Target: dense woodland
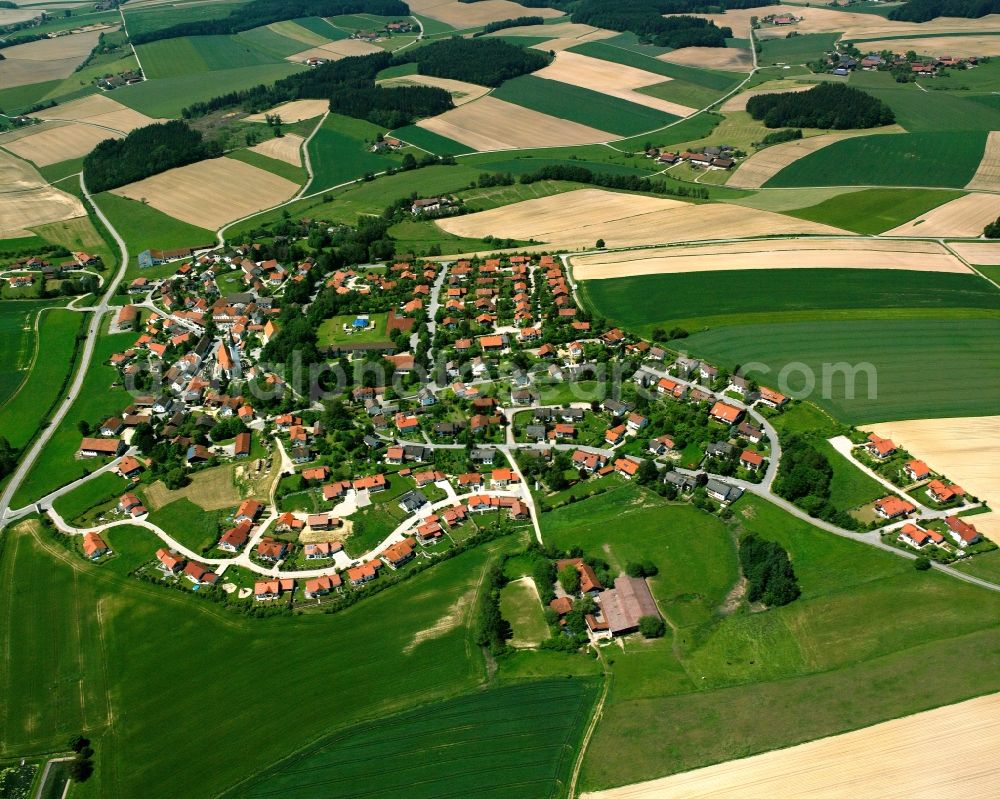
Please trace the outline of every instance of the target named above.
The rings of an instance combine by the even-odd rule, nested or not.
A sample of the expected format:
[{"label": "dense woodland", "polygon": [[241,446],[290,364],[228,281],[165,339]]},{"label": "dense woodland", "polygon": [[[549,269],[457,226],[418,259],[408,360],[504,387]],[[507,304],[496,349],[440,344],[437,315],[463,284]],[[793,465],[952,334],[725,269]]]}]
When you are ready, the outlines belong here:
[{"label": "dense woodland", "polygon": [[497,31],[510,28],[525,26],[539,25],[544,23],[544,18],[537,16],[523,16],[517,18],[494,21],[486,24],[481,31],[477,31],[473,35],[474,38],[479,37]]},{"label": "dense woodland", "polygon": [[914,22],[925,22],[941,16],[949,17],[978,18],[991,14],[1000,13],[1000,0],[910,0],[899,7],[892,9],[889,14],[889,19]]},{"label": "dense woodland", "polygon": [[468,39],[453,37],[398,55],[397,63],[416,63],[420,74],[465,81],[484,86],[496,87],[507,80],[539,70],[551,62],[552,56],[544,52],[522,48],[498,38],[486,39]]},{"label": "dense woodland", "polygon": [[740,541],[739,555],[742,571],[747,580],[747,601],[752,602],[761,602],[770,607],[786,605],[798,598],[800,591],[793,568],[786,551],[778,543],[761,539],[754,535],[748,535]]},{"label": "dense woodland", "polygon": [[753,118],[760,120],[769,128],[804,127],[827,129],[849,129],[870,128],[890,124],[896,120],[888,104],[867,93],[843,84],[821,83],[808,91],[799,93],[762,94],[748,99],[747,110]]},{"label": "dense woodland", "polygon": [[681,16],[664,18],[663,14],[682,14],[714,12],[740,8],[754,8],[773,4],[774,0],[722,0],[710,3],[703,0],[631,0],[628,4],[615,0],[584,0],[573,10],[572,21],[614,30],[634,32],[640,39],[662,47],[680,48],[693,46],[726,47],[725,39],[733,36],[729,27],[720,28],[710,21],[699,17]]},{"label": "dense woodland", "polygon": [[182,121],[175,120],[135,129],[123,139],[107,139],[97,145],[83,160],[83,174],[89,190],[96,192],[118,187],[170,169],[223,154],[218,143],[205,141],[200,132],[194,130]]},{"label": "dense woodland", "polygon": [[281,21],[315,16],[326,17],[345,14],[366,13],[375,15],[400,17],[410,15],[409,7],[400,0],[253,0],[240,6],[222,19],[203,20],[180,23],[163,29],[139,33],[131,38],[134,45],[165,39],[185,36],[222,35],[232,34]]}]

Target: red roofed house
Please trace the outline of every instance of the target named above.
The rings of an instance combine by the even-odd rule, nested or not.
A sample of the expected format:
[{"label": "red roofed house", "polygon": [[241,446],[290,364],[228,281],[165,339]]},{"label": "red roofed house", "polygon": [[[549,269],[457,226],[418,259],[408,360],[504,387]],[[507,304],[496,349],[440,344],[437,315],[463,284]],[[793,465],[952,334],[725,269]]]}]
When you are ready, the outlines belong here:
[{"label": "red roofed house", "polygon": [[949,516],[944,519],[950,535],[961,548],[965,548],[980,541],[982,537],[974,526],[965,522],[961,519],[955,516]]},{"label": "red roofed house", "polygon": [[316,598],[328,594],[333,590],[340,587],[342,583],[340,575],[336,574],[321,576],[307,581],[305,585],[305,598]]},{"label": "red roofed house", "polygon": [[764,458],[756,452],[749,450],[744,450],[740,457],[740,464],[744,467],[755,471],[760,468],[764,461]]},{"label": "red roofed house", "polygon": [[260,516],[264,506],[258,501],[252,499],[248,499],[243,501],[237,510],[234,516],[234,521],[238,522],[245,521],[254,522]]},{"label": "red roofed house", "polygon": [[276,562],[280,560],[285,556],[288,546],[286,542],[266,537],[261,539],[257,546],[256,555],[262,560],[270,562]]},{"label": "red roofed house", "polygon": [[98,534],[93,532],[88,532],[83,537],[83,548],[85,556],[92,560],[96,560],[112,551]]},{"label": "red roofed house", "polygon": [[205,566],[190,560],[183,569],[183,574],[194,584],[199,585],[203,583],[210,584],[214,584],[218,579],[218,575],[211,571]]},{"label": "red roofed house", "polygon": [[599,592],[603,590],[603,586],[597,577],[592,567],[585,563],[582,558],[562,559],[556,562],[556,570],[561,571],[566,565],[574,565],[580,576],[580,592],[583,594],[590,594]]},{"label": "red roofed house", "polygon": [[783,407],[788,402],[788,398],[782,394],[767,387],[759,387],[759,393],[760,403],[776,409]]},{"label": "red roofed house", "polygon": [[717,401],[710,410],[710,416],[714,419],[724,424],[731,425],[738,423],[744,412],[743,410],[737,407],[733,406],[721,401]]},{"label": "red roofed house", "polygon": [[375,560],[352,568],[347,571],[349,582],[354,586],[358,586],[373,580],[377,576],[377,572],[381,565],[381,561]]},{"label": "red roofed house", "polygon": [[616,473],[626,479],[631,479],[638,471],[640,466],[640,462],[627,458],[618,458],[614,463]]},{"label": "red roofed house", "polygon": [[142,470],[142,464],[135,458],[131,456],[126,456],[121,459],[116,469],[124,478],[128,479],[138,475]]},{"label": "red roofed house", "polygon": [[160,567],[166,574],[175,574],[185,565],[185,558],[179,556],[164,548],[159,548],[156,553],[156,557],[160,562]]},{"label": "red roofed house", "polygon": [[294,590],[295,583],[294,579],[284,578],[256,582],[254,589],[255,601],[270,601],[279,598],[286,591],[290,591]]},{"label": "red roofed house", "polygon": [[242,432],[237,434],[234,445],[234,457],[245,457],[249,456],[251,449],[251,434],[248,432]]},{"label": "red roofed house", "polygon": [[519,478],[516,472],[509,468],[494,469],[491,476],[491,486],[495,489],[500,489],[508,487],[511,484],[520,482]]},{"label": "red roofed house", "polygon": [[398,568],[411,560],[415,557],[414,544],[414,540],[409,538],[385,548],[381,555],[382,560],[393,569]]},{"label": "red roofed house", "polygon": [[876,513],[886,519],[892,519],[908,515],[917,509],[912,504],[896,496],[892,495],[876,501],[874,505]]},{"label": "red roofed house", "polygon": [[126,446],[123,440],[115,438],[110,439],[106,438],[94,438],[84,437],[79,448],[79,452],[82,457],[116,457],[126,450]]},{"label": "red roofed house", "polygon": [[917,460],[908,461],[904,466],[904,471],[912,481],[920,481],[928,478],[931,474],[931,470],[923,461]]},{"label": "red roofed house", "polygon": [[549,607],[553,609],[560,617],[565,615],[572,611],[572,600],[566,596],[554,598],[549,604]]},{"label": "red roofed house", "polygon": [[249,539],[252,523],[247,520],[228,530],[223,534],[217,546],[220,549],[231,552],[238,552],[244,547]]},{"label": "red roofed house", "polygon": [[338,552],[342,550],[342,544],[339,542],[321,542],[306,544],[303,549],[306,560],[323,560],[332,558]]},{"label": "red roofed house", "polygon": [[384,475],[380,474],[372,475],[353,480],[353,486],[354,490],[359,491],[367,490],[371,493],[385,490],[387,483]]},{"label": "red roofed house", "polygon": [[868,436],[865,448],[871,456],[880,459],[888,458],[896,452],[897,447],[891,440],[882,438],[873,433]]},{"label": "red roofed house", "polygon": [[957,485],[948,485],[937,479],[928,482],[928,494],[936,501],[940,503],[949,503],[965,495],[964,489]]},{"label": "red roofed house", "polygon": [[899,540],[902,542],[919,549],[928,543],[941,544],[944,539],[940,534],[933,530],[922,528],[915,524],[908,522],[900,528]]}]

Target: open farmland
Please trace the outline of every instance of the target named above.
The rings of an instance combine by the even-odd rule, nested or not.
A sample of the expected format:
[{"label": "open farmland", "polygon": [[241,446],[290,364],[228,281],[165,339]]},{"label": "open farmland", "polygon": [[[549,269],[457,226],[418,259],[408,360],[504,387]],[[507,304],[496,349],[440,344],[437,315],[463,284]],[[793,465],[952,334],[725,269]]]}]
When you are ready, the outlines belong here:
[{"label": "open farmland", "polygon": [[[689,330],[751,322],[838,318],[842,315],[880,318],[888,307],[897,313],[908,308],[913,318],[931,314],[938,308],[1000,310],[1000,292],[977,275],[934,272],[907,272],[881,268],[880,258],[870,258],[869,268],[860,270],[796,268],[794,250],[771,256],[787,262],[789,268],[676,273],[582,282],[581,299],[593,314],[647,335],[654,327],[669,328],[679,325]],[[728,290],[721,296],[712,289],[722,281]]]},{"label": "open farmland", "polygon": [[728,237],[780,234],[808,234],[839,233],[837,229],[809,222],[797,221],[769,212],[729,205],[694,205],[670,199],[618,193],[597,189],[581,189],[573,192],[467,215],[439,220],[437,224],[447,232],[471,239],[488,235],[525,240],[531,239],[569,248],[592,247],[598,239],[604,239],[608,246],[617,247],[690,240],[696,240],[699,235],[714,238],[718,230],[725,230]]},{"label": "open farmland", "polygon": [[[773,386],[787,364],[804,364],[816,380],[816,389],[808,397],[843,422],[853,423],[918,418],[1000,414],[1000,350],[994,345],[1000,333],[1000,318],[935,319],[929,310],[918,319],[858,319],[803,322],[759,323],[727,326],[693,334],[683,342],[692,355],[726,366],[755,362],[765,365],[751,376]],[[799,396],[806,383],[798,367],[790,371],[782,393]],[[854,398],[850,398],[845,372],[830,366],[845,363],[858,368]],[[821,391],[824,373],[828,375],[830,391]],[[930,370],[928,364],[948,365]]]},{"label": "open farmland", "polygon": [[353,56],[360,56],[382,52],[382,48],[369,42],[352,39],[342,39],[301,51],[287,57],[286,60],[298,63],[302,62],[309,58],[316,57],[334,61]]},{"label": "open farmland", "polygon": [[527,12],[523,6],[507,0],[480,0],[474,3],[462,3],[457,0],[415,0],[408,4],[412,13],[436,20],[457,29],[465,29],[482,26],[488,22],[516,18],[529,15],[549,18],[562,16],[562,12],[551,8],[532,8]]},{"label": "open farmland", "polygon": [[897,84],[885,73],[864,73],[859,77],[851,79],[851,84],[868,92],[887,103],[895,114],[896,122],[908,131],[915,133],[939,133],[943,131],[987,131],[1000,129],[1000,107],[990,106],[991,97],[964,92],[943,90],[929,91],[923,90],[916,84]]},{"label": "open farmland", "polygon": [[[837,226],[862,234],[878,234],[960,198],[962,194],[957,191],[926,189],[871,189],[853,190],[847,189],[833,196],[823,197],[817,193],[818,203],[784,209],[789,215]],[[769,197],[792,197],[795,190],[762,192]]]},{"label": "open farmland", "polygon": [[996,266],[1000,265],[1000,242],[987,242],[957,242],[950,245],[960,256],[972,264],[979,265]]},{"label": "open farmland", "polygon": [[480,151],[491,151],[559,144],[585,144],[607,141],[615,138],[614,134],[553,116],[510,103],[489,95],[440,115],[418,121],[418,127]]},{"label": "open farmland", "polygon": [[30,227],[86,215],[79,199],[49,185],[30,164],[0,149],[0,238],[4,238]]},{"label": "open farmland", "polygon": [[321,99],[307,99],[287,102],[260,113],[247,116],[244,121],[253,122],[266,122],[266,115],[279,115],[284,123],[293,123],[321,116],[329,109],[329,102]]},{"label": "open farmland", "polygon": [[750,72],[753,66],[751,53],[747,49],[727,47],[723,48],[709,47],[687,47],[659,55],[658,59],[671,63],[686,66],[735,72]]},{"label": "open farmland", "polygon": [[883,50],[898,52],[916,51],[920,55],[938,56],[942,54],[947,54],[953,57],[984,56],[1000,56],[1000,35],[995,34],[920,37],[877,40],[858,43],[858,47],[864,47],[866,51],[879,52]]},{"label": "open farmland", "polygon": [[719,110],[724,114],[746,110],[747,101],[753,97],[762,94],[769,94],[799,92],[806,91],[813,88],[815,84],[803,83],[781,80],[783,81],[775,81],[738,93],[723,103]]},{"label": "open farmland", "polygon": [[0,62],[0,87],[9,88],[65,78],[71,74],[94,48],[100,35],[97,30],[53,39],[45,39],[5,48],[3,53],[4,57]]},{"label": "open farmland", "polygon": [[38,166],[45,166],[71,159],[80,158],[88,154],[100,142],[110,138],[122,138],[124,134],[107,128],[81,123],[71,123],[64,125],[51,126],[45,125],[37,127],[37,131],[12,141],[2,142],[2,146],[19,157],[32,162]]},{"label": "open farmland", "polygon": [[1000,195],[972,193],[949,202],[919,216],[884,233],[888,236],[968,237],[976,238],[980,236],[985,226],[1000,217]]},{"label": "open farmland", "polygon": [[152,124],[158,120],[149,117],[123,105],[104,94],[96,94],[33,113],[32,117],[49,120],[69,120],[111,129],[125,134],[136,128]]},{"label": "open farmland", "polygon": [[[866,429],[887,437],[905,448],[916,458],[923,460],[934,470],[944,474],[993,508],[1000,508],[1000,416],[970,416],[961,418],[912,419],[867,425]],[[1000,519],[995,511],[988,515],[979,515],[969,519],[981,532],[1000,542]]]},{"label": "open farmland", "polygon": [[361,178],[366,173],[375,173],[399,166],[402,156],[395,153],[371,153],[371,144],[382,129],[366,121],[335,114],[330,114],[308,144],[314,179],[307,188],[310,193]]},{"label": "open farmland", "polygon": [[410,74],[378,81],[379,85],[387,87],[412,86],[426,86],[440,88],[449,92],[455,105],[459,106],[478,99],[490,92],[489,88],[475,84],[457,80],[417,74]]},{"label": "open farmland", "polygon": [[986,137],[986,132],[952,132],[948,133],[918,133],[859,136],[835,142],[819,151],[798,159],[762,184],[768,187],[821,186],[832,185],[870,185],[962,188],[972,179],[983,156]]},{"label": "open farmland", "polygon": [[[312,796],[321,784],[324,797],[354,797],[360,782],[380,797],[442,796],[457,790],[469,796],[498,797],[515,795],[524,799],[549,799],[568,778],[573,749],[582,733],[595,692],[593,683],[575,678],[530,682],[464,696],[396,716],[378,719],[327,738],[226,796],[251,799],[279,794],[290,799]],[[372,770],[371,762],[396,762],[398,767]]]},{"label": "open farmland", "polygon": [[[853,136],[870,136],[874,131],[864,131],[828,133],[773,145],[756,152],[738,166],[728,183],[735,187],[760,188],[790,165],[802,158]],[[884,133],[897,133],[901,130],[894,125],[884,129]]]},{"label": "open farmland", "polygon": [[[634,135],[663,126],[677,119],[676,114],[661,109],[645,95],[638,95],[638,102],[632,102],[602,91],[543,78],[533,74],[506,81],[490,95],[489,100],[499,100],[596,129],[610,131],[619,137]],[[546,141],[548,145],[584,142],[565,142],[557,138]],[[534,143],[539,146],[543,142],[536,138]],[[616,137],[606,135],[603,140]]]},{"label": "open farmland", "polygon": [[250,148],[253,152],[297,166],[302,166],[302,146],[304,141],[303,137],[293,134],[285,134],[281,137],[269,139]]},{"label": "open farmland", "polygon": [[48,303],[31,301],[22,303],[5,303],[0,306],[0,408],[9,401],[10,397],[24,380],[24,373],[30,371],[38,345],[35,329],[37,315],[46,307]]},{"label": "open farmland", "polygon": [[991,131],[988,135],[984,153],[981,161],[971,181],[965,186],[969,189],[974,189],[1000,191],[1000,131]]},{"label": "open farmland", "polygon": [[551,64],[534,73],[534,77],[551,80],[591,90],[626,101],[641,104],[677,116],[687,116],[697,109],[638,93],[636,89],[662,83],[664,77],[652,72],[567,51],[557,53]]},{"label": "open farmland", "polygon": [[274,63],[278,60],[270,54],[251,46],[248,40],[234,36],[216,35],[186,36],[159,40],[137,46],[137,54],[148,78],[155,80],[193,74],[204,74],[219,70],[251,67]]},{"label": "open farmland", "polygon": [[291,181],[231,158],[216,158],[173,169],[114,190],[113,194],[146,203],[170,216],[193,225],[216,229],[231,221],[278,204],[294,195],[299,187]]},{"label": "open farmland", "polygon": [[[794,783],[796,795],[820,799],[834,799],[853,792],[862,784],[867,796],[951,797],[990,796],[1000,776],[1000,766],[993,755],[1000,732],[1000,694],[994,694],[786,749],[728,762],[658,780],[587,794],[582,799],[693,799],[710,795],[714,799],[762,799],[780,794]],[[928,769],[925,751],[943,748],[955,754]]]}]

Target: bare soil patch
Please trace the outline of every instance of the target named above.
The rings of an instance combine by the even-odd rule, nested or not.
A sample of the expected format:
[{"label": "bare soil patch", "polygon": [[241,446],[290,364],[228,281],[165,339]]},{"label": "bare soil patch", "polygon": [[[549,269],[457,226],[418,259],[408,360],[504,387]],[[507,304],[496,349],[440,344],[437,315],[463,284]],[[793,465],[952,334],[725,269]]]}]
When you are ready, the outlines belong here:
[{"label": "bare soil patch", "polygon": [[40,225],[85,216],[86,212],[78,198],[48,185],[39,173],[28,163],[0,150],[0,238],[16,235],[15,232]]},{"label": "bare soil patch", "polygon": [[272,475],[265,466],[258,472],[253,471],[252,462],[247,464],[225,464],[198,472],[192,476],[192,483],[178,490],[169,490],[160,480],[150,484],[144,492],[148,507],[154,511],[178,499],[185,498],[207,511],[229,508],[239,504],[243,499],[252,498],[267,502]]},{"label": "bare soil patch", "polygon": [[261,113],[247,116],[244,121],[251,122],[266,122],[266,115],[279,115],[283,122],[293,123],[323,115],[329,109],[329,101],[320,99],[307,99],[287,102]]},{"label": "bare soil patch", "polygon": [[701,68],[740,72],[749,72],[752,68],[752,56],[749,50],[740,48],[686,47],[660,55],[657,59],[671,63]]},{"label": "bare soil patch", "polygon": [[552,64],[535,73],[536,77],[548,79],[600,92],[604,94],[680,116],[688,116],[697,109],[638,93],[635,89],[664,82],[664,76],[644,70],[566,51],[557,53]]},{"label": "bare soil patch", "polygon": [[974,237],[981,236],[985,226],[1000,217],[1000,195],[973,193],[958,198],[936,208],[908,222],[898,226],[881,235],[887,236]]},{"label": "bare soil patch", "polygon": [[45,39],[3,49],[4,60],[0,60],[0,87],[7,88],[26,85],[68,77],[92,50],[100,35],[98,30],[50,39]]},{"label": "bare soil patch", "polygon": [[[881,423],[865,427],[881,436],[887,437],[906,448],[914,457],[923,460],[933,469],[943,474],[994,508],[1000,507],[1000,416],[912,420]],[[972,517],[968,520],[981,532],[1000,543],[1000,517],[995,513]]]},{"label": "bare soil patch", "polygon": [[230,158],[216,158],[177,168],[113,190],[115,194],[144,202],[170,216],[204,228],[217,229],[229,222],[274,206],[292,197],[300,188],[297,184],[264,170]]},{"label": "bare soil patch", "polygon": [[486,87],[471,83],[457,80],[423,75],[408,75],[379,81],[379,85],[388,87],[399,86],[425,86],[441,88],[449,92],[456,106],[460,106],[478,99],[489,93],[490,89]]},{"label": "bare soil patch", "polygon": [[272,138],[248,149],[274,159],[298,166],[302,166],[302,146],[304,138],[296,134],[286,134],[279,138]]},{"label": "bare soil patch", "polygon": [[[846,796],[927,799],[993,796],[1000,776],[1000,763],[994,755],[1000,736],[1000,694],[993,694],[812,742],[637,784],[583,795],[584,799],[759,799],[792,795],[814,799],[839,799]],[[925,752],[941,747],[949,753],[948,757],[938,758],[929,767]]]},{"label": "bare soil patch", "polygon": [[1000,131],[991,131],[988,136],[983,157],[972,180],[967,184],[966,188],[1000,191]]},{"label": "bare soil patch", "polygon": [[420,120],[417,125],[481,151],[490,151],[560,145],[595,143],[612,140],[618,137],[611,133],[545,114],[488,96],[431,118]]},{"label": "bare soil patch", "polygon": [[[815,239],[791,239],[703,245],[577,256],[571,259],[577,280],[606,279],[642,275],[753,269],[822,268],[894,269],[916,271],[969,272],[968,268],[935,242],[903,242],[819,238]],[[706,210],[715,206],[699,206]]]},{"label": "bare soil patch", "polygon": [[593,247],[597,239],[604,239],[608,246],[615,247],[717,238],[724,232],[725,237],[756,236],[774,234],[840,233],[839,229],[764,211],[720,204],[697,206],[675,200],[624,194],[595,189],[582,189],[553,196],[519,203],[478,213],[438,221],[438,225],[448,232],[461,236],[481,238],[486,235],[536,240],[567,248]]}]

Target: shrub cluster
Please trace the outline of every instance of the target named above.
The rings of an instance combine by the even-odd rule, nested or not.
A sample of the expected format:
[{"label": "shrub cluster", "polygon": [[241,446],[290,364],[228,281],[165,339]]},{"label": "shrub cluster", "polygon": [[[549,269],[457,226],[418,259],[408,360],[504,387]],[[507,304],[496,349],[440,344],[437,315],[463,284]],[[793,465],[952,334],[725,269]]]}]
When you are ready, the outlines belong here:
[{"label": "shrub cluster", "polygon": [[747,597],[750,602],[762,602],[768,606],[782,606],[794,601],[801,593],[787,553],[778,543],[761,539],[754,535],[748,535],[740,541],[739,555],[742,571],[748,582],[748,590]]}]

